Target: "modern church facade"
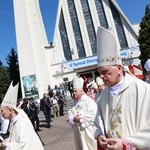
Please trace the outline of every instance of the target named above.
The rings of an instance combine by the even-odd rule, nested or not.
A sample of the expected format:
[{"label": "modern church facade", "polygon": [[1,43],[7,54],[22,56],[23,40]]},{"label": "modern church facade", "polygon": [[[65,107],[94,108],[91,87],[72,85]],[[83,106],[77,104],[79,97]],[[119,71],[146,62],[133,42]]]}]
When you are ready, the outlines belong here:
[{"label": "modern church facade", "polygon": [[120,49],[120,54],[123,60],[124,65],[128,65],[133,64],[137,65],[140,63],[138,57],[140,53],[137,40],[138,38],[137,27],[132,25],[126,17],[120,8],[115,0],[59,0],[55,27],[54,32],[53,46],[49,46],[42,19],[38,0],[14,0],[14,9],[15,15],[16,33],[18,50],[18,54],[23,95],[25,97],[32,95],[32,87],[34,89],[33,93],[36,93],[37,98],[41,98],[43,93],[47,91],[47,86],[50,85],[53,87],[56,84],[67,82],[71,81],[75,75],[75,74],[84,75],[95,78],[98,74],[96,65],[97,63],[96,40],[96,34],[99,25],[107,29],[113,29],[118,45]]}]

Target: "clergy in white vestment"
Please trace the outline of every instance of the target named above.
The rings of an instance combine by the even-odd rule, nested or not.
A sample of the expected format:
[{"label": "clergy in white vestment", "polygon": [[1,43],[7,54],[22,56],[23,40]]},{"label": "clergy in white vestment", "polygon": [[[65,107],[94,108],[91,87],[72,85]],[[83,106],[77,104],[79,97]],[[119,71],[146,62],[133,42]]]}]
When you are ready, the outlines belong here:
[{"label": "clergy in white vestment", "polygon": [[69,123],[72,127],[74,135],[75,145],[77,150],[97,150],[97,145],[96,141],[94,137],[94,129],[93,131],[94,125],[94,120],[97,110],[97,104],[89,97],[84,93],[83,88],[83,79],[76,76],[75,76],[73,80],[73,86],[74,100],[75,100],[73,105],[69,111]]},{"label": "clergy in white vestment", "polygon": [[[117,36],[115,37],[114,33],[110,30],[105,29],[99,26],[97,34],[97,41],[98,69],[100,76],[107,87],[103,92],[98,102],[98,108],[96,118],[94,124],[96,129],[95,132],[95,137],[98,141],[101,147],[105,149],[118,150],[150,150],[150,114],[149,110],[150,106],[150,85],[132,75],[125,73],[119,53],[119,49],[116,40]],[[101,118],[103,125],[104,130],[102,132],[99,120]]]},{"label": "clergy in white vestment", "polygon": [[13,87],[12,83],[11,83],[3,100],[1,106],[1,112],[4,118],[10,120],[10,128],[9,133],[10,131],[9,138],[4,140],[1,145],[3,149],[10,150],[44,150],[43,146],[31,123],[31,122],[28,117],[22,109],[17,109],[16,107],[17,99],[18,87],[18,83],[17,85]]}]

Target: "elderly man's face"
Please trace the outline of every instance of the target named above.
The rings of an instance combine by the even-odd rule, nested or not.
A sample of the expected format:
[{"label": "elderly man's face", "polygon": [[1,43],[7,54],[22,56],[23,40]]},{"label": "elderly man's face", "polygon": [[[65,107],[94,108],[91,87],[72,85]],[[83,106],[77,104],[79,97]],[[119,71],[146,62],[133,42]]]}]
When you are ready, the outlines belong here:
[{"label": "elderly man's face", "polygon": [[7,119],[11,119],[12,117],[12,108],[6,107],[2,107],[1,109],[1,113],[4,118]]},{"label": "elderly man's face", "polygon": [[74,88],[73,91],[75,101],[76,100],[80,99],[83,93],[83,90],[82,89],[78,89]]},{"label": "elderly man's face", "polygon": [[114,66],[102,66],[98,68],[99,74],[100,72],[100,77],[101,77],[106,86],[112,86],[116,84],[120,81],[123,74],[122,70],[122,66],[120,65],[116,65]]}]

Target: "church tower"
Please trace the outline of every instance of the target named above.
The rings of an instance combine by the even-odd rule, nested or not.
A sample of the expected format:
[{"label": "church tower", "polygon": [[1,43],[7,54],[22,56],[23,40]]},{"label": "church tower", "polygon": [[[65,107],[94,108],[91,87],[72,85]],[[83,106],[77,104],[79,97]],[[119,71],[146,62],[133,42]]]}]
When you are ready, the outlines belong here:
[{"label": "church tower", "polygon": [[14,0],[14,7],[15,25],[16,31],[17,45],[18,53],[19,65],[21,81],[22,93],[23,97],[34,97],[37,99],[42,98],[43,93],[47,92],[48,85],[49,85],[53,86],[53,82],[54,82],[53,78],[49,70],[50,62],[50,58],[47,57],[50,56],[50,49],[45,31],[45,30],[42,19],[39,6],[39,1],[37,0]]}]

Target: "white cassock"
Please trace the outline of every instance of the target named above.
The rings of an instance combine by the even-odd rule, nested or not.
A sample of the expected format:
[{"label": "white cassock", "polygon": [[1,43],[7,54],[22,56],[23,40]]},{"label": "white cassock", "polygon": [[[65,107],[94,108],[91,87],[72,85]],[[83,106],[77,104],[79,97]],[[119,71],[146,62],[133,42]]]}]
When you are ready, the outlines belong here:
[{"label": "white cassock", "polygon": [[[97,150],[97,145],[96,141],[94,137],[94,120],[97,110],[97,105],[94,100],[90,98],[85,94],[81,97],[81,99],[74,103],[74,104],[70,110],[69,111],[69,122],[72,126],[74,134],[75,143],[76,147],[77,150]],[[74,123],[74,121],[73,120],[75,115],[79,115],[81,117],[80,122],[81,123]]]},{"label": "white cassock", "polygon": [[134,146],[139,150],[150,150],[150,96],[150,85],[137,78],[132,76],[128,74],[125,74],[125,78],[119,91],[117,95],[112,96],[109,92],[108,88],[106,88],[100,98],[98,105],[98,110],[96,118],[94,123],[96,128],[95,135],[95,137],[100,134],[101,134],[101,131],[99,123],[99,116],[102,119],[104,127],[104,135],[109,138],[109,137],[113,137],[122,138],[128,143]]},{"label": "white cassock", "polygon": [[25,113],[21,109],[17,109],[17,110],[19,113],[11,120],[10,129],[10,133],[9,138],[10,142],[7,149],[12,150],[44,150],[44,149],[40,140],[33,127],[33,126]]}]

